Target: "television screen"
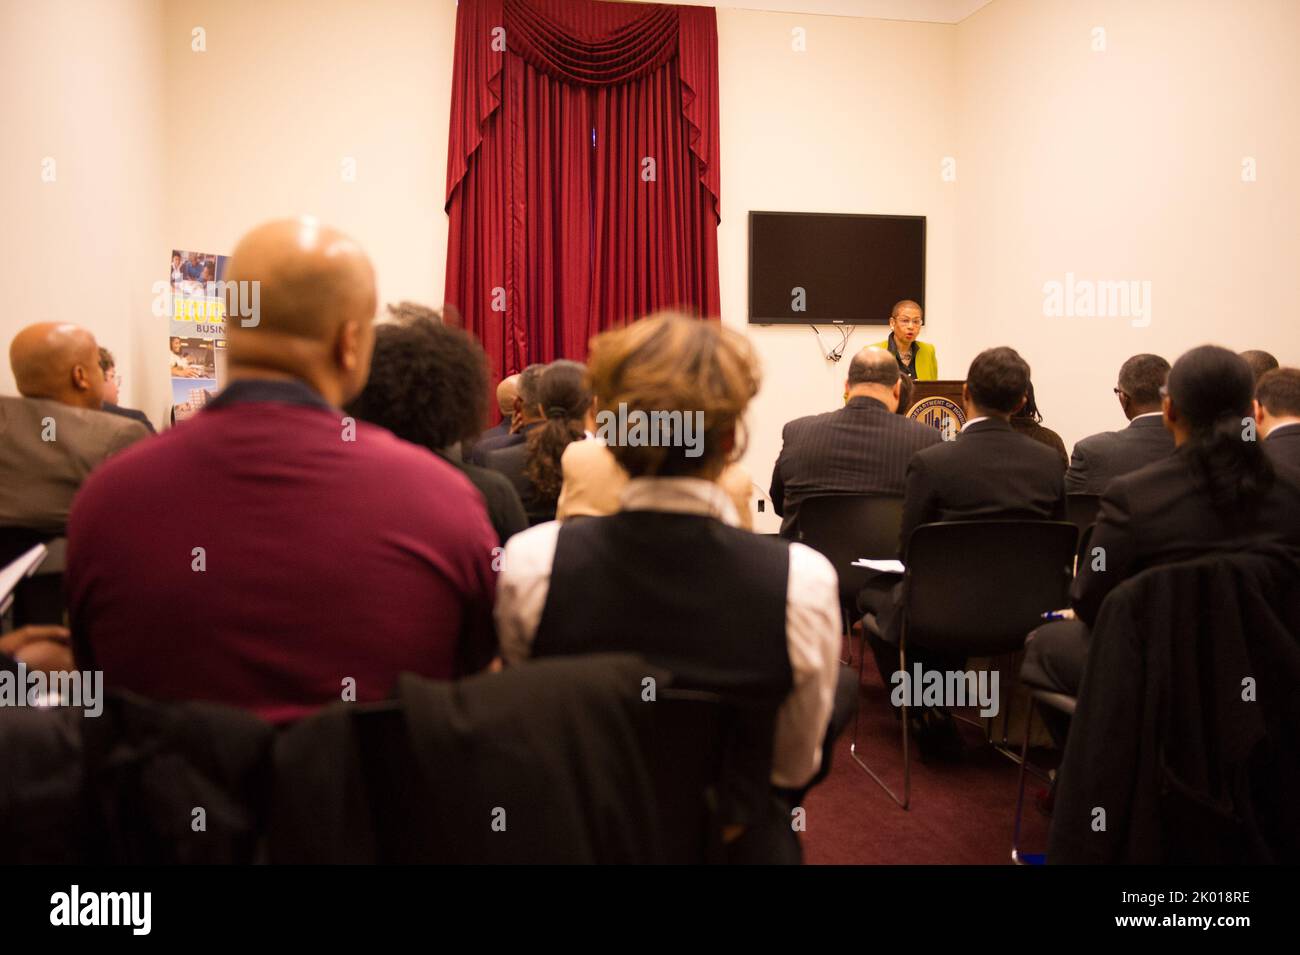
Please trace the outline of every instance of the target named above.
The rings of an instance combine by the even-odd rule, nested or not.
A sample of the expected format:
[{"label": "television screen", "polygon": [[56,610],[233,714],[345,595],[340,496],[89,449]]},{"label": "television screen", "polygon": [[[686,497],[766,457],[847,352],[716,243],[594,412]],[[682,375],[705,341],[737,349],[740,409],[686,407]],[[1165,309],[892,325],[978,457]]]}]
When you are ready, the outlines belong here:
[{"label": "television screen", "polygon": [[887,324],[893,303],[903,299],[916,300],[924,309],[925,249],[926,217],[750,211],[749,323],[758,324]]}]

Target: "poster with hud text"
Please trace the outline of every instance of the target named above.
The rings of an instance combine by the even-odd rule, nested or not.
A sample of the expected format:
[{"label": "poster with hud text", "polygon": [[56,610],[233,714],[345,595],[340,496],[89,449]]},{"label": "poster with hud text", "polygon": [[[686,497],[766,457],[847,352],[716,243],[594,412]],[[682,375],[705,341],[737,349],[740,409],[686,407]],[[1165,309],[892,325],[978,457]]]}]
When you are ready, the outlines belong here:
[{"label": "poster with hud text", "polygon": [[225,302],[221,292],[227,257],[219,254],[172,249],[169,267],[171,305],[169,327],[168,358],[174,420],[179,423],[198,412],[225,385]]}]

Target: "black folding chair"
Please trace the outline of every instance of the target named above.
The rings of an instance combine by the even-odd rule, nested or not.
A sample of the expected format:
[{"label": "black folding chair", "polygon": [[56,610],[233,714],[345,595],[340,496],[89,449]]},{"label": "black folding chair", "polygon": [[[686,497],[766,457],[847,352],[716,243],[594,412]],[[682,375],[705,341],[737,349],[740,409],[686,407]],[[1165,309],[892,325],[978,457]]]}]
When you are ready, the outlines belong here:
[{"label": "black folding chair", "polygon": [[818,495],[805,500],[799,505],[798,526],[800,540],[828,558],[838,573],[844,643],[848,650],[847,657],[841,656],[841,663],[852,663],[851,626],[858,615],[857,598],[860,591],[879,576],[864,568],[852,566],[852,562],[861,558],[894,558],[897,554],[902,512],[902,497],[890,495]]},{"label": "black folding chair", "polygon": [[1079,532],[1079,546],[1076,558],[1081,563],[1086,557],[1085,551],[1092,527],[1096,521],[1100,505],[1100,495],[1088,493],[1069,493],[1066,497],[1066,520],[1075,525]]},{"label": "black folding chair", "polygon": [[59,533],[44,532],[20,527],[0,527],[0,567],[7,565],[39,543],[51,548],[50,556],[14,589],[11,611],[12,624],[15,628],[31,624],[48,624],[61,625],[64,621],[64,602],[62,588],[62,565],[65,540]]},{"label": "black folding chair", "polygon": [[[1028,633],[1041,623],[1041,614],[1066,606],[1077,535],[1074,524],[1051,521],[972,521],[925,524],[916,528],[908,541],[899,649],[899,669],[906,673],[906,647],[911,642],[932,652],[966,656],[996,656],[1021,651]],[[857,753],[860,715],[855,720],[851,756],[902,808],[907,809],[910,801],[910,771],[908,701],[904,695],[902,712],[904,790],[901,799]]]}]

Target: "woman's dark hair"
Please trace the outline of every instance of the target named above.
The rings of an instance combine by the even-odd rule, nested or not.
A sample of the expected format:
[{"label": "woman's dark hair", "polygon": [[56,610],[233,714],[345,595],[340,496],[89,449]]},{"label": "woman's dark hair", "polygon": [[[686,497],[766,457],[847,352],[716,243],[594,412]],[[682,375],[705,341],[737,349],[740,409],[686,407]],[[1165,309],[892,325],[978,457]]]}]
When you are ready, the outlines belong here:
[{"label": "woman's dark hair", "polygon": [[1038,423],[1042,422],[1043,418],[1037,407],[1032,382],[1031,380],[1026,387],[1026,399],[1025,403],[1018,411],[1014,413],[1013,417],[1026,418]]},{"label": "woman's dark hair", "polygon": [[901,415],[906,415],[912,402],[911,399],[914,389],[913,380],[910,375],[905,374],[901,374],[899,378],[900,387],[899,402],[897,409],[897,413]]},{"label": "woman's dark hair", "polygon": [[388,429],[398,437],[437,452],[479,433],[486,420],[488,390],[486,360],[482,347],[466,332],[433,321],[418,319],[414,321],[377,324],[370,375],[364,390],[346,407],[350,415]]},{"label": "woman's dark hair", "polygon": [[559,359],[545,368],[538,383],[538,402],[546,421],[529,434],[525,473],[534,488],[533,503],[549,507],[557,502],[562,484],[561,456],[569,443],[583,438],[586,415],[591,405],[591,393],[585,381],[586,369],[581,363]]},{"label": "woman's dark hair", "polygon": [[1184,446],[1209,493],[1213,507],[1218,511],[1239,513],[1253,509],[1272,486],[1275,477],[1273,468],[1254,432],[1251,420],[1254,377],[1247,363],[1231,351],[1215,346],[1201,346],[1187,352],[1176,361],[1169,374],[1167,392],[1177,414],[1190,429],[1190,437]]}]

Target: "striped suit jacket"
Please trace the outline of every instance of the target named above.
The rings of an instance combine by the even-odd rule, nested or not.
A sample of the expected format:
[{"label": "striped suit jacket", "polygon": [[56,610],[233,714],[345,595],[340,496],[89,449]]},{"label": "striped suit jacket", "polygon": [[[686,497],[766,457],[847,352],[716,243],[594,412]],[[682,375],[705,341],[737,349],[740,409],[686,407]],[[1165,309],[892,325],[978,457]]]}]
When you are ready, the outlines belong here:
[{"label": "striped suit jacket", "polygon": [[941,442],[939,431],[893,413],[875,399],[859,395],[836,411],[789,421],[783,431],[783,445],[774,469],[770,493],[775,511],[783,518],[781,536],[796,539],[799,502],[811,496],[842,494],[903,495],[907,466],[915,452]]}]

